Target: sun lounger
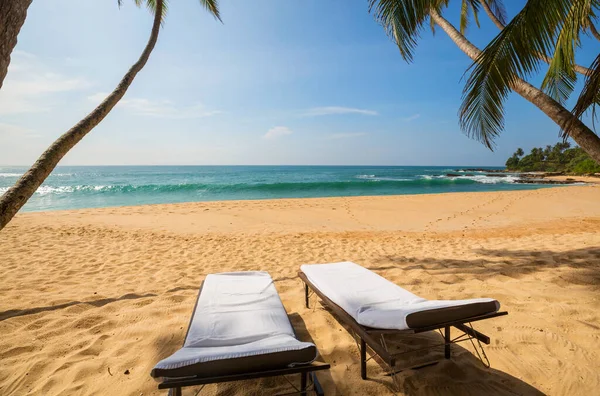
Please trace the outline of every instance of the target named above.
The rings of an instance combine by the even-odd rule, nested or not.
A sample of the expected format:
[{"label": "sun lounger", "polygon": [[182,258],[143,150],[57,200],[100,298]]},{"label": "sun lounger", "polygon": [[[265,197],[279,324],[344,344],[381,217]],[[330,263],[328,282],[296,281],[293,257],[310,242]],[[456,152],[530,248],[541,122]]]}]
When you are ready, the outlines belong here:
[{"label": "sun lounger", "polygon": [[318,394],[323,394],[314,372],[330,368],[329,364],[316,363],[317,350],[314,344],[298,341],[269,273],[263,272],[234,272],[208,275],[202,284],[182,348],[170,356],[158,362],[150,374],[159,381],[159,389],[171,388],[175,395],[181,395],[181,387],[293,374],[301,374],[300,393],[305,394],[311,387]]},{"label": "sun lounger", "polygon": [[[305,304],[309,306],[309,289],[313,291],[336,316],[360,338],[361,377],[366,380],[366,345],[385,362],[393,375],[396,371],[396,362],[403,354],[416,352],[391,353],[386,346],[385,335],[404,333],[418,333],[440,329],[444,329],[444,344],[445,358],[451,358],[450,347],[452,343],[475,339],[481,348],[480,342],[490,344],[490,338],[474,329],[470,323],[508,314],[499,310],[500,306],[497,300],[483,298],[467,300],[427,300],[415,295],[358,264],[347,262],[341,263],[302,265],[298,276],[305,282]],[[463,333],[458,337],[451,340],[450,327],[454,327]],[[481,360],[489,367],[489,363],[482,348]]]}]

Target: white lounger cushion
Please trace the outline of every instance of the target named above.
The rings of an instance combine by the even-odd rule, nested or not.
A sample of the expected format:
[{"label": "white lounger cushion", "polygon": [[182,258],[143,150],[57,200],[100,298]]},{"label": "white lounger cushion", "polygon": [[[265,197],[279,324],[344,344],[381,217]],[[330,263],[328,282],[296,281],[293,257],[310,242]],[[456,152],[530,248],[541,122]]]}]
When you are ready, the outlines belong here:
[{"label": "white lounger cushion", "polygon": [[301,270],[307,277],[310,282],[332,301],[342,308],[360,324],[371,328],[404,330],[410,328],[407,324],[406,319],[411,313],[470,304],[496,302],[496,312],[499,308],[499,303],[492,299],[486,298],[463,300],[429,300],[419,297],[369,270],[357,264],[350,262],[340,262],[342,263],[301,265]]},{"label": "white lounger cushion", "polygon": [[316,349],[313,343],[301,342],[297,340],[284,308],[269,274],[265,272],[237,272],[233,273],[210,274],[205,279],[183,348],[158,363],[155,367],[158,371],[173,369],[216,360],[231,359],[289,351],[296,351],[309,348],[315,351],[313,357],[307,361],[290,362],[289,365],[309,363],[316,358]]}]

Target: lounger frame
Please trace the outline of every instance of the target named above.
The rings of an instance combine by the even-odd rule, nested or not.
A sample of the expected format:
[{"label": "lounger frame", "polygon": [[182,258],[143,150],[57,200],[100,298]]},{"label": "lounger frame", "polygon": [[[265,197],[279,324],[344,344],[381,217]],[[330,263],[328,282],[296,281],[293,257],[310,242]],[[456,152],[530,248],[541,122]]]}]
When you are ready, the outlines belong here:
[{"label": "lounger frame", "polygon": [[167,378],[157,386],[160,389],[171,389],[168,395],[177,396],[182,396],[182,387],[194,386],[218,383],[255,379],[296,374],[301,374],[301,380],[300,389],[297,393],[305,395],[312,390],[319,396],[323,396],[324,392],[314,373],[316,371],[329,369],[330,365],[326,363],[311,363],[311,364],[273,370],[243,373],[234,375],[219,376],[213,377],[196,377],[174,378]]},{"label": "lounger frame", "polygon": [[[203,377],[199,375],[194,377],[170,377],[164,378],[158,385],[158,389],[169,389],[169,396],[181,396],[183,387],[238,381],[296,374],[300,374],[300,388],[297,394],[306,395],[311,390],[315,392],[317,396],[323,396],[324,392],[314,372],[322,370],[330,369],[330,363],[314,362],[313,363],[278,369],[242,373],[231,375],[208,377]],[[198,302],[203,288],[204,282],[202,282],[187,329],[183,344],[184,345],[191,327],[193,319],[195,315]]]},{"label": "lounger frame", "polygon": [[[325,306],[329,309],[360,338],[360,345],[361,379],[367,379],[367,346],[389,366],[391,376],[398,372],[395,367],[398,359],[403,355],[416,352],[416,350],[398,353],[390,353],[386,347],[384,335],[389,334],[413,334],[438,330],[444,329],[443,336],[444,340],[443,344],[429,346],[423,349],[429,349],[437,346],[444,345],[444,355],[446,359],[451,359],[451,344],[474,339],[485,344],[491,343],[489,337],[473,329],[469,323],[509,314],[506,312],[496,312],[454,321],[442,323],[431,326],[403,330],[385,329],[377,329],[364,326],[360,324],[342,308],[332,301],[310,282],[302,271],[297,274],[304,283],[305,295],[305,306],[309,308],[310,291],[317,295]],[[451,326],[459,330],[464,334],[454,339],[451,339]],[[483,358],[486,355],[482,350]],[[424,365],[436,364],[436,362]]]}]

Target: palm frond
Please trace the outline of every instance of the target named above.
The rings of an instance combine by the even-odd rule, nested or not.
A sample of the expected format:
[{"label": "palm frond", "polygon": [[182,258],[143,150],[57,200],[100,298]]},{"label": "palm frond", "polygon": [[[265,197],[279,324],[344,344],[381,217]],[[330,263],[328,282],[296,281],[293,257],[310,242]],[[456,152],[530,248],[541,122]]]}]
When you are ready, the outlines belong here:
[{"label": "palm frond", "polygon": [[599,41],[600,41],[600,34],[597,29],[595,25],[595,22],[593,18],[589,18],[587,27],[589,30],[589,34],[595,38]]},{"label": "palm frond", "polygon": [[478,28],[480,28],[479,15],[478,16],[479,10],[479,4],[477,0],[470,0],[470,7],[472,11],[473,17],[473,18]]},{"label": "palm frond", "polygon": [[[584,86],[580,95],[572,111],[575,117],[580,118],[590,107],[592,111],[592,122],[594,122],[596,115],[596,106],[600,104],[600,53],[595,59],[590,66],[591,73],[586,78]],[[563,137],[568,136],[572,124],[568,124],[563,130]]]},{"label": "palm frond", "polygon": [[479,8],[479,2],[476,0],[462,0],[461,9],[459,29],[461,34],[465,35],[471,19],[471,13],[477,26],[480,27],[478,16]]},{"label": "palm frond", "polygon": [[[219,10],[218,4],[218,0],[199,0],[201,5],[214,16],[218,20],[222,22]],[[156,0],[134,0],[135,5],[140,7],[145,4],[150,11],[154,14],[156,12],[157,2]],[[162,15],[161,24],[164,24],[165,18],[167,14],[168,8],[167,0],[162,0]],[[117,0],[118,6],[121,7],[124,0]]]},{"label": "palm frond", "polygon": [[507,23],[507,15],[505,7],[502,1],[503,0],[481,0],[486,2],[492,13],[496,18],[502,25],[506,25]]},{"label": "palm frond", "polygon": [[553,58],[550,61],[549,67],[541,86],[542,90],[555,100],[561,104],[564,104],[574,90],[577,79],[577,74],[573,71],[568,71],[568,67],[564,66],[569,63],[564,57],[563,52],[557,52]]},{"label": "palm frond", "polygon": [[[157,4],[156,0],[134,0],[134,4],[138,7],[140,7],[145,4],[148,9],[152,14],[156,13]],[[168,9],[167,0],[162,0],[162,4],[161,25],[164,25]],[[119,8],[122,6],[123,0],[117,0]]]},{"label": "palm frond", "polygon": [[459,26],[459,30],[462,35],[465,35],[467,29],[470,21],[470,13],[471,9],[469,6],[470,1],[468,0],[462,0],[460,18]]},{"label": "palm frond", "polygon": [[542,89],[560,103],[563,104],[573,91],[577,79],[577,75],[575,69],[575,50],[580,44],[580,33],[589,27],[590,16],[593,12],[593,0],[579,0],[573,2],[568,15],[559,33],[553,57],[549,64],[550,66],[542,84]]},{"label": "palm frond", "polygon": [[408,62],[412,62],[414,50],[416,46],[419,35],[424,23],[428,17],[428,11],[430,6],[434,6],[438,3],[445,2],[438,0],[369,0],[369,12],[372,12],[377,22],[381,24],[388,36],[394,40],[398,47],[403,58]]},{"label": "palm frond", "polygon": [[501,81],[495,81],[488,77],[478,74],[476,80],[482,82],[478,84],[473,84],[468,81],[465,90],[469,89],[469,93],[463,96],[463,103],[461,104],[459,122],[461,127],[467,135],[481,142],[488,148],[493,150],[494,146],[494,140],[504,128],[504,110],[502,104],[509,92],[508,85]]},{"label": "palm frond", "polygon": [[[502,131],[504,124],[504,103],[513,83],[519,78],[525,78],[540,70],[540,55],[549,58],[555,50],[556,36],[568,20],[573,0],[529,0],[523,8],[515,17],[484,50],[472,65],[463,93],[463,101],[460,111],[460,125],[467,134],[483,142],[488,148],[492,149],[493,139]],[[569,49],[565,49],[566,56],[556,61],[555,71],[557,77],[554,81],[561,81],[553,86],[557,93],[565,93],[569,91],[568,79],[563,78],[572,74],[574,62],[570,62]],[[586,2],[598,0],[575,0],[575,2]]]},{"label": "palm frond", "polygon": [[218,20],[221,22],[223,22],[221,18],[219,9],[218,4],[218,0],[199,0],[202,6],[208,11]]}]

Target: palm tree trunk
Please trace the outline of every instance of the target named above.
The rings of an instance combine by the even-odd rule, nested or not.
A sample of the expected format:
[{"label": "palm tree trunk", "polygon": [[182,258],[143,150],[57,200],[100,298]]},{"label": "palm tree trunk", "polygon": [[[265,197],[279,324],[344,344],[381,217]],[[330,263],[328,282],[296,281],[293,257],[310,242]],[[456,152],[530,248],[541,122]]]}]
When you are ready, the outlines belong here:
[{"label": "palm tree trunk", "polygon": [[[484,10],[488,16],[497,27],[501,30],[505,29],[505,25],[494,15],[486,1],[487,0],[479,0]],[[592,72],[588,68],[575,64],[574,63],[573,67],[575,71],[585,76],[586,76]],[[537,57],[546,63],[550,64],[551,59],[541,54],[538,54]]]},{"label": "palm tree trunk", "polygon": [[2,230],[6,225],[34,193],[65,155],[72,148],[97,125],[101,122],[124,95],[138,73],[145,65],[157,41],[161,22],[163,6],[163,0],[157,0],[152,31],[148,42],[139,59],[129,70],[112,93],[86,117],[61,136],[42,154],[34,164],[0,199],[0,230]]},{"label": "palm tree trunk", "polygon": [[2,0],[0,3],[0,89],[7,74],[11,54],[17,43],[17,37],[19,32],[25,21],[28,8],[33,0]]},{"label": "palm tree trunk", "polygon": [[[580,120],[569,111],[549,96],[529,83],[521,79],[516,79],[511,87],[513,91],[517,93],[525,99],[532,103],[548,116],[562,129],[569,125],[569,136],[598,163],[600,164],[600,138]],[[450,23],[438,13],[435,9],[430,9],[430,16],[448,35],[463,52],[469,56],[472,60],[476,61],[481,51],[469,41]]]}]

